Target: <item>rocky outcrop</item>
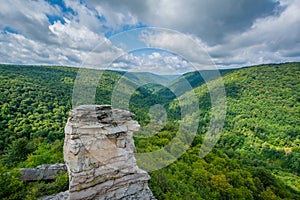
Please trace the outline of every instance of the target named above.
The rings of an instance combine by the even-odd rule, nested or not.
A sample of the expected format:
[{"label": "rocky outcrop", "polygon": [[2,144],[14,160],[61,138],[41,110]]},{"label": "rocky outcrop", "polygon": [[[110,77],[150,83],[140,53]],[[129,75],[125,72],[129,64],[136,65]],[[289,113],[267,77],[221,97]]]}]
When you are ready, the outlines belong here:
[{"label": "rocky outcrop", "polygon": [[66,192],[62,192],[58,194],[47,196],[40,199],[44,200],[69,200],[69,191],[64,191]]},{"label": "rocky outcrop", "polygon": [[129,111],[114,109],[107,105],[84,105],[76,108],[70,112],[70,116],[66,125],[65,130],[64,157],[67,167],[69,175],[69,190],[68,195],[71,200],[88,199],[155,199],[147,183],[150,178],[147,173],[137,167],[134,155],[135,148],[133,138],[133,132],[139,129],[139,124],[130,118],[134,115]]},{"label": "rocky outcrop", "polygon": [[67,172],[67,168],[65,164],[44,164],[46,165],[42,165],[35,167],[37,168],[21,168],[20,171],[22,175],[21,175],[20,179],[26,181],[37,181],[41,180],[46,181],[52,181],[56,179],[55,176],[59,174],[64,174]]}]

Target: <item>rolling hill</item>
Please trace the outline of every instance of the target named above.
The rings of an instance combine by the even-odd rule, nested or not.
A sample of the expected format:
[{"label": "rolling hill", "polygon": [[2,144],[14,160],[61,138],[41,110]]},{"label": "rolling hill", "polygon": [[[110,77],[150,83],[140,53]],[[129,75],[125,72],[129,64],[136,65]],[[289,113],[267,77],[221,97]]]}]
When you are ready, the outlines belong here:
[{"label": "rolling hill", "polygon": [[[211,104],[208,90],[198,72],[191,72],[172,81],[168,79],[169,86],[181,92],[178,98],[184,99],[184,104],[189,106],[191,91],[180,90],[180,81],[184,78],[191,84],[199,100],[200,117],[198,132],[191,146],[178,160],[167,167],[151,173],[150,187],[157,199],[300,199],[300,140],[299,136],[300,128],[299,124],[300,118],[300,63],[287,63],[256,66],[221,72],[225,86],[227,97],[227,113],[222,135],[215,148],[204,158],[199,157],[199,150],[203,141],[203,135],[207,132],[210,116]],[[67,177],[61,177],[58,182],[52,183],[39,182],[35,183],[26,183],[15,179],[18,175],[13,169],[21,167],[33,167],[41,164],[62,162],[63,129],[71,106],[72,90],[78,69],[66,67],[28,66],[0,65],[1,86],[0,102],[1,106],[0,121],[0,173],[5,176],[5,184],[1,182],[0,197],[10,197],[14,199],[34,198],[64,190],[67,184]],[[168,120],[164,127],[154,136],[147,138],[135,138],[135,144],[138,152],[149,152],[154,151],[168,144],[178,132],[178,124],[180,116],[180,107],[176,98],[167,88],[156,84],[138,88],[132,95],[130,101],[130,108],[136,115],[136,119],[143,125],[147,125],[149,121],[148,111],[154,104],[163,104],[168,113]],[[105,71],[98,85],[96,95],[96,103],[103,104],[109,104],[115,85],[125,72]],[[142,73],[130,75],[126,79],[128,87],[135,87],[134,80],[139,80],[146,76],[150,79],[157,81],[165,78]],[[177,149],[176,145],[170,148]],[[130,91],[124,90],[124,94]]]}]

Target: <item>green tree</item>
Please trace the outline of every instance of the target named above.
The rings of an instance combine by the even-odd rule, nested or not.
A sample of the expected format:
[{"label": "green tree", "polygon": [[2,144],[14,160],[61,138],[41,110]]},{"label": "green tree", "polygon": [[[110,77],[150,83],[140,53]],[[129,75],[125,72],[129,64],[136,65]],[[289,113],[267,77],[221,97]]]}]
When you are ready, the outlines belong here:
[{"label": "green tree", "polygon": [[31,145],[28,145],[28,140],[25,138],[20,138],[16,140],[10,145],[9,146],[6,151],[6,155],[2,159],[2,163],[3,163],[8,167],[15,167],[20,163],[26,160],[28,154],[32,152],[33,149]]},{"label": "green tree", "polygon": [[267,189],[259,194],[259,198],[262,200],[280,200],[280,198],[276,196],[272,190],[271,191],[270,187],[267,187]]},{"label": "green tree", "polygon": [[22,199],[22,197],[24,194],[24,183],[19,179],[20,175],[20,173],[16,170],[8,171],[8,169],[0,163],[0,199],[7,200],[15,200]]}]

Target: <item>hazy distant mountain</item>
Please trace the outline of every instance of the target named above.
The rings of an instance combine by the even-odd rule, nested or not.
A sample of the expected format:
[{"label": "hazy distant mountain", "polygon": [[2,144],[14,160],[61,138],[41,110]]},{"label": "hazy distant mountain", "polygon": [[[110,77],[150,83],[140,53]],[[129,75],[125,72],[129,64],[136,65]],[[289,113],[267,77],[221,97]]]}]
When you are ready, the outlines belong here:
[{"label": "hazy distant mountain", "polygon": [[143,85],[148,83],[165,85],[180,77],[180,75],[158,75],[153,73],[147,72],[132,72],[116,71],[112,71],[124,76],[133,82],[139,84],[139,85]]}]

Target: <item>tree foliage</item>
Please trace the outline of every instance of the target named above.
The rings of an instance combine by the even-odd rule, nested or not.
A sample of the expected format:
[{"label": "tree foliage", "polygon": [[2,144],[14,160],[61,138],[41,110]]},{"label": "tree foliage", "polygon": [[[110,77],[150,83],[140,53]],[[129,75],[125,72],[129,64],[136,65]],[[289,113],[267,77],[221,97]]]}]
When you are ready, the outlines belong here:
[{"label": "tree foliage", "polygon": [[[189,140],[189,134],[186,130],[179,132],[180,112],[181,106],[189,106],[191,91],[183,91],[179,84],[181,79],[186,78],[192,86],[199,99],[200,116],[198,121],[199,127],[196,136],[187,150],[178,160],[167,167],[151,173],[150,187],[158,199],[300,199],[300,125],[300,81],[300,63],[287,63],[286,64],[257,66],[222,72],[227,96],[227,113],[222,136],[214,149],[204,158],[199,157],[199,150],[203,141],[203,135],[207,132],[211,115],[211,107],[209,91],[197,72],[184,75],[170,85],[180,92],[181,96],[176,98],[168,88],[157,84],[148,84],[137,89],[131,96],[129,109],[136,114],[135,118],[141,124],[148,127],[140,131],[139,135],[152,135],[147,138],[134,137],[135,143],[138,153],[155,151],[167,145],[177,136],[176,144],[169,147],[168,151],[173,152],[182,151],[181,147],[186,148],[184,144]],[[73,87],[78,69],[69,67],[23,66],[0,65],[0,103],[1,107],[0,112],[0,199],[35,199],[41,196],[59,192],[67,189],[67,176],[60,175],[54,183],[25,183],[19,180],[17,171],[14,167],[34,167],[41,164],[63,162],[62,150],[64,134],[63,130],[70,110]],[[122,76],[122,72],[104,71],[99,81],[96,93],[96,104],[110,104],[112,92],[116,84]],[[161,104],[167,115],[166,122],[163,126],[152,124],[150,111],[157,104]],[[135,83],[126,79],[123,93],[128,94]],[[187,123],[198,117],[191,115],[184,119]],[[184,102],[179,104],[179,99]]]}]

